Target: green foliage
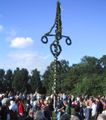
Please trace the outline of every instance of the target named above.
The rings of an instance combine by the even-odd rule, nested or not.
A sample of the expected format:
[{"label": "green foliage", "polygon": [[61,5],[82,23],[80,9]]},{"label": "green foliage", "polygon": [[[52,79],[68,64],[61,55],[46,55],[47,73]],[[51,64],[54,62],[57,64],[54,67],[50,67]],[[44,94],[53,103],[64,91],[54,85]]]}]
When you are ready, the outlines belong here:
[{"label": "green foliage", "polygon": [[[98,59],[94,57],[86,56],[84,56],[79,64],[74,64],[71,66],[69,66],[69,62],[68,62],[64,60],[60,61],[61,65],[61,69],[59,70],[57,74],[58,74],[57,85],[57,92],[61,90],[61,91],[65,91],[67,93],[79,95],[81,94],[98,95],[96,94],[105,95],[106,93],[106,60],[106,56],[105,54],[102,58]],[[53,73],[54,75],[53,66],[53,62],[52,62],[44,74],[43,79],[43,83],[46,87],[47,90],[52,92],[51,89],[51,83],[53,86]],[[52,72],[51,70],[52,68]]]},{"label": "green foliage", "polygon": [[21,70],[18,69],[14,71],[14,75],[12,85],[13,88],[18,91],[25,91],[26,89],[26,87],[29,77],[27,69],[22,68]]},{"label": "green foliage", "polygon": [[12,85],[13,75],[12,70],[9,69],[9,71],[8,69],[5,75],[5,78],[7,85],[11,91],[12,87]]},{"label": "green foliage", "polygon": [[106,55],[104,55],[99,59],[101,60],[99,60],[102,67],[105,68],[106,66]]},{"label": "green foliage", "polygon": [[[56,89],[57,92],[63,91],[64,83],[63,85],[66,75],[67,71],[68,73],[69,67],[69,62],[65,60],[61,60],[60,63],[60,64],[57,68],[57,74]],[[54,62],[51,62],[50,66],[48,66],[46,71],[45,72],[43,76],[43,84],[46,88],[49,95],[50,94],[53,92],[53,88],[54,76]]]},{"label": "green foliage", "polygon": [[[80,63],[69,66],[69,62],[65,60],[61,60],[59,66],[57,66],[57,72],[56,91],[59,92],[65,92],[69,94],[74,94],[78,95],[82,94],[97,95],[97,94],[104,95],[106,94],[106,55],[103,55],[100,59],[94,58],[96,57],[85,56],[82,58]],[[1,69],[0,70],[0,91],[5,91],[9,89],[9,90],[13,88],[16,90],[20,91],[35,92],[36,90],[40,93],[45,94],[47,91],[47,94],[49,94],[53,93],[54,74],[54,64],[55,66],[54,60],[47,68],[42,76],[42,81],[41,79],[40,72],[36,69],[34,69],[30,76],[27,70],[28,69],[22,69],[16,68],[16,69],[13,73],[10,69],[5,72],[5,70]]]},{"label": "green foliage", "polygon": [[37,91],[35,90],[40,91],[41,87],[42,89],[42,84],[40,78],[40,72],[36,69],[32,71],[31,82],[32,91],[34,92]]},{"label": "green foliage", "polygon": [[43,79],[43,81],[42,82],[46,89],[48,94],[52,93],[53,85],[53,73],[52,62],[49,68],[48,66],[47,69],[42,77]]},{"label": "green foliage", "polygon": [[0,91],[3,91],[3,83],[5,71],[2,69],[0,69]]},{"label": "green foliage", "polygon": [[1,82],[4,78],[5,72],[3,69],[0,69],[0,80]]}]

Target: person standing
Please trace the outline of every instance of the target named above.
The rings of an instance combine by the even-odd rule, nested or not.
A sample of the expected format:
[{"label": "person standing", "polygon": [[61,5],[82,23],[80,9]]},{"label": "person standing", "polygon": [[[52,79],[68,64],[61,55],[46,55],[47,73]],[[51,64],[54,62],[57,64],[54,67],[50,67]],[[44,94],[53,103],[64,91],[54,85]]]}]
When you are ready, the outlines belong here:
[{"label": "person standing", "polygon": [[9,108],[10,102],[9,98],[3,98],[2,102],[1,113],[1,120],[11,120],[10,117],[10,112]]},{"label": "person standing", "polygon": [[92,113],[91,111],[92,116],[92,120],[96,120],[97,112],[97,105],[95,100],[92,100],[92,106],[91,104]]}]

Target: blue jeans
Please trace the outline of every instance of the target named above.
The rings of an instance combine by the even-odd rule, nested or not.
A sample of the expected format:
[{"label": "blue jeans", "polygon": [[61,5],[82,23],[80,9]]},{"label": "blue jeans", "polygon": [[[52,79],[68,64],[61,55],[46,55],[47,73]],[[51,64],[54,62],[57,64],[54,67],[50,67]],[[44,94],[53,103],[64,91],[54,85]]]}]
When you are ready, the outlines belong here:
[{"label": "blue jeans", "polygon": [[56,120],[60,120],[61,114],[62,113],[58,111],[56,114]]}]

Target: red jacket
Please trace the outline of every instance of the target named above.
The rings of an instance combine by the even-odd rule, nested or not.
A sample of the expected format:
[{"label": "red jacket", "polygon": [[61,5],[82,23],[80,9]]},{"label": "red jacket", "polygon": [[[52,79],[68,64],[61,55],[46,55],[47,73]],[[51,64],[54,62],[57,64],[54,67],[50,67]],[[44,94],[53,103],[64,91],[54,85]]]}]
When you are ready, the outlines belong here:
[{"label": "red jacket", "polygon": [[19,115],[23,116],[24,114],[24,106],[22,101],[20,100],[18,103],[18,111]]}]

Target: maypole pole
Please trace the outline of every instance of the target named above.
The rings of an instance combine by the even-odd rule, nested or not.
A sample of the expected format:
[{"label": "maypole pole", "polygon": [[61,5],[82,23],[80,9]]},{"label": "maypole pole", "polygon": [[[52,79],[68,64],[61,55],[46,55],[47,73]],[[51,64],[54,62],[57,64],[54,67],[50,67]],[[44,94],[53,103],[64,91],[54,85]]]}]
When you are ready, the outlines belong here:
[{"label": "maypole pole", "polygon": [[[63,38],[65,38],[65,41],[67,45],[71,45],[71,41],[70,37],[63,35],[62,34],[62,25],[61,16],[61,12],[60,1],[58,0],[57,1],[56,14],[55,21],[49,32],[46,33],[42,36],[41,41],[45,44],[49,43],[48,42],[48,37],[54,37],[54,41],[50,44],[50,50],[52,54],[54,57],[54,75],[53,90],[53,94],[56,95],[56,90],[57,76],[57,70],[60,65],[61,67],[59,60],[58,62],[58,57],[62,51],[62,47],[60,45],[60,40]],[[54,109],[55,107],[55,100],[56,100],[54,96]],[[55,27],[55,33],[52,33],[52,32]]]}]

